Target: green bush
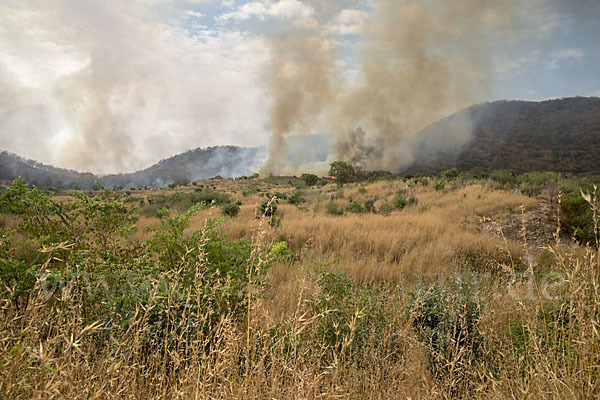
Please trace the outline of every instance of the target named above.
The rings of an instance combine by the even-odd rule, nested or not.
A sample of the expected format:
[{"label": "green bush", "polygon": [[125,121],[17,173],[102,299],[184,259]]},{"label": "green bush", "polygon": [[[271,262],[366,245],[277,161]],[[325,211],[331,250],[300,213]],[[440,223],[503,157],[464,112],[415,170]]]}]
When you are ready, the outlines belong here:
[{"label": "green bush", "polygon": [[450,182],[455,180],[461,175],[460,171],[454,168],[449,170],[441,172],[438,176],[442,179],[444,179]]},{"label": "green bush", "polygon": [[327,215],[340,216],[344,214],[344,208],[336,203],[332,201],[327,204],[326,209],[326,213]]},{"label": "green bush", "polygon": [[229,203],[221,207],[222,214],[228,216],[233,217],[237,216],[240,210],[240,209],[239,205],[233,203]]},{"label": "green bush", "polygon": [[590,206],[582,196],[578,193],[566,193],[562,198],[560,206],[561,222],[561,229],[581,242],[585,243],[596,244],[596,234],[594,226],[594,219],[593,212]]},{"label": "green bush", "polygon": [[298,190],[296,190],[290,194],[287,201],[290,204],[298,206],[303,203],[307,201],[306,200],[303,196],[302,192]]},{"label": "green bush", "polygon": [[301,175],[301,179],[304,181],[307,186],[313,186],[317,184],[318,180],[319,179],[317,175],[313,174],[305,173]]},{"label": "green bush", "polygon": [[353,201],[346,206],[346,211],[352,213],[360,213],[364,212],[364,208],[363,207],[359,202],[355,201]]},{"label": "green bush", "polygon": [[258,207],[259,214],[263,216],[272,217],[276,214],[277,210],[277,201],[274,197],[270,199],[264,199]]},{"label": "green bush", "polygon": [[497,183],[502,187],[506,187],[513,186],[517,183],[517,178],[515,175],[514,171],[510,170],[495,170],[490,173],[489,178],[493,181]]},{"label": "green bush", "polygon": [[387,203],[385,203],[380,206],[378,211],[379,213],[380,214],[386,216],[390,214],[397,209],[394,206],[394,205]]},{"label": "green bush", "polygon": [[368,212],[374,213],[376,211],[375,208],[375,202],[373,199],[369,199],[365,201],[364,206],[365,211]]},{"label": "green bush", "polygon": [[[382,335],[386,328],[392,331],[401,329],[401,325],[395,322],[387,306],[392,294],[376,287],[356,288],[348,278],[328,271],[320,273],[317,283],[320,289],[319,294],[311,302],[313,314],[317,315],[316,326],[312,334],[315,345],[320,347],[322,356],[329,360],[336,358],[347,356],[352,360],[360,363],[360,358],[351,358],[363,349],[367,346],[375,347],[383,341]],[[399,334],[387,343],[388,347],[384,349],[386,357],[396,357],[400,355],[405,344],[400,339]]]},{"label": "green bush", "polygon": [[[481,347],[483,343],[483,337],[479,329],[479,325],[482,314],[482,307],[481,302],[468,284],[458,281],[456,286],[452,291],[439,284],[419,284],[410,297],[408,309],[408,313],[421,341],[428,348],[428,368],[434,375],[441,377],[453,372],[456,379],[461,379],[460,371],[464,368],[468,368],[470,364],[481,356]],[[467,381],[460,384],[468,384]]]},{"label": "green bush", "polygon": [[406,197],[402,194],[398,194],[392,201],[392,206],[393,206],[395,210],[400,210],[404,208],[408,203]]},{"label": "green bush", "polygon": [[435,180],[433,188],[437,191],[441,191],[445,189],[445,182],[441,180]]},{"label": "green bush", "polygon": [[148,198],[148,205],[140,209],[141,213],[146,216],[157,217],[160,209],[165,208],[177,211],[181,213],[185,212],[193,206],[197,204],[202,203],[208,206],[213,205],[223,205],[231,202],[231,197],[225,193],[215,191],[211,189],[202,190],[202,188],[196,188],[194,192],[177,192],[169,194],[164,194],[152,196]]}]

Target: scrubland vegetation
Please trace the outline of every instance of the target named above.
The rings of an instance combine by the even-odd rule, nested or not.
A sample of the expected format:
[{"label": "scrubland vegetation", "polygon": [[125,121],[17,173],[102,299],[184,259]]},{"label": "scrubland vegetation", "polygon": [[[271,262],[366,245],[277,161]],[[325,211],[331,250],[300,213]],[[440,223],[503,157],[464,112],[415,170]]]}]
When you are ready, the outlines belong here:
[{"label": "scrubland vegetation", "polygon": [[92,192],[52,192],[29,188],[17,181],[3,192],[0,203],[0,272],[1,286],[0,392],[3,398],[479,398],[597,398],[600,393],[599,275],[596,179],[535,172],[519,176],[505,170],[475,177],[450,170],[434,176],[382,176],[343,184],[314,176],[207,180],[172,189],[117,192],[101,188]]}]

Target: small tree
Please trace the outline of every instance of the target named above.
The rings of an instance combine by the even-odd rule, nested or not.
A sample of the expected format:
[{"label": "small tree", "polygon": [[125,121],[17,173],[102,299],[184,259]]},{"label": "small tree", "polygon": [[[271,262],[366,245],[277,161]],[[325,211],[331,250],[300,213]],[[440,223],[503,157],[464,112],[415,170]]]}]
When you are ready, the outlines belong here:
[{"label": "small tree", "polygon": [[341,161],[336,161],[330,164],[329,176],[334,177],[336,180],[337,184],[341,186],[346,183],[351,182],[352,178],[356,177],[356,172],[354,168],[351,164]]},{"label": "small tree", "polygon": [[314,174],[305,173],[301,175],[301,179],[305,182],[307,186],[313,186],[317,183],[318,179],[318,176]]}]

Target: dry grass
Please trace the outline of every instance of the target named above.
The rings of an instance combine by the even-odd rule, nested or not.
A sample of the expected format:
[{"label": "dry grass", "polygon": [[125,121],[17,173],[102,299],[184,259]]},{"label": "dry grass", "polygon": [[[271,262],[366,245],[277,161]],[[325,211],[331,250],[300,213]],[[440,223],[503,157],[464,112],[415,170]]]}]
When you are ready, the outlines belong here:
[{"label": "dry grass", "polygon": [[[323,207],[317,212],[309,206],[301,209],[290,205],[280,205],[281,225],[270,234],[273,240],[283,237],[295,251],[312,252],[319,257],[340,257],[342,268],[361,281],[397,279],[401,277],[413,278],[417,276],[435,278],[448,272],[457,249],[466,248],[476,251],[491,252],[499,246],[509,249],[515,258],[519,258],[519,246],[513,243],[507,245],[494,238],[482,236],[479,227],[480,218],[487,216],[499,217],[521,207],[532,208],[536,205],[535,200],[522,195],[491,190],[483,185],[474,185],[445,193],[421,188],[412,191],[420,203],[387,216],[372,214],[350,214],[340,217],[326,215]],[[239,217],[229,221],[223,226],[223,232],[232,238],[249,238],[252,223],[259,198],[252,198],[242,209]],[[388,202],[404,184],[384,182],[368,186],[366,195],[360,195],[356,189],[346,190],[345,197],[363,201],[369,198],[379,198],[378,203]],[[339,204],[347,204],[347,200],[340,200]]]},{"label": "dry grass", "polygon": [[[469,268],[457,254],[492,256],[491,263],[521,258],[522,245],[483,235],[478,227],[481,217],[491,216],[499,218],[521,207],[534,208],[536,201],[521,195],[494,190],[478,184],[441,192],[428,188],[405,188],[418,199],[418,203],[386,216],[371,214],[327,216],[323,208],[334,188],[330,186],[305,192],[309,203],[302,206],[279,205],[280,226],[269,228],[265,218],[256,221],[256,208],[264,196],[239,196],[242,188],[224,180],[227,190],[244,201],[239,216],[227,219],[220,229],[233,239],[276,241],[283,237],[300,258],[276,263],[269,270],[269,284],[262,294],[250,303],[245,321],[224,316],[210,333],[214,341],[209,352],[202,351],[204,343],[177,336],[177,348],[158,347],[145,350],[141,345],[150,328],[143,307],[127,332],[118,334],[86,320],[75,291],[61,290],[60,303],[47,303],[38,286],[25,309],[17,310],[8,301],[2,304],[0,331],[0,398],[140,399],[155,398],[180,399],[304,399],[515,398],[597,398],[600,393],[600,333],[600,286],[597,253],[571,244],[547,248],[543,268],[532,264],[528,275],[480,276],[475,288],[485,307],[478,325],[484,338],[481,355],[470,363],[463,363],[462,347],[448,362],[448,372],[440,375],[428,368],[429,346],[420,339],[407,312],[414,281],[424,278],[450,283],[454,274]],[[348,331],[340,335],[341,351],[318,342],[314,333],[332,310],[314,311],[315,299],[323,293],[317,282],[320,269],[343,271],[360,284],[355,290],[358,297],[361,286],[382,288],[372,299],[385,302],[387,317],[381,330],[374,333],[356,353],[345,352],[356,339],[356,326],[365,315],[357,308]],[[353,200],[377,199],[377,206],[390,201],[405,184],[398,182],[382,182],[367,186],[365,193],[356,186],[345,188],[341,205]],[[132,239],[149,240],[148,228],[158,225],[157,218],[141,218]],[[201,211],[188,229],[203,229],[206,219],[220,217],[218,208]],[[193,321],[176,321],[171,315],[171,327]],[[400,343],[399,350],[393,357],[389,350]]]}]

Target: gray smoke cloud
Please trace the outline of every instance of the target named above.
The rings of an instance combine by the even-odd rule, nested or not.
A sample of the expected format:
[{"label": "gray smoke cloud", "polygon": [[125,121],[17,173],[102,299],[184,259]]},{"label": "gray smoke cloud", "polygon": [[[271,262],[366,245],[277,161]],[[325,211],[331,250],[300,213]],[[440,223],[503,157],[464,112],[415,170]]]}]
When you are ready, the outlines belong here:
[{"label": "gray smoke cloud", "polygon": [[[133,171],[150,165],[158,160],[194,147],[229,143],[251,145],[264,136],[262,116],[266,111],[262,105],[255,75],[265,50],[259,37],[246,37],[238,30],[220,31],[196,25],[184,11],[190,2],[171,2],[139,0],[120,2],[85,0],[7,0],[0,3],[0,114],[0,148],[63,167],[100,173]],[[239,131],[247,131],[245,136],[238,136]]]},{"label": "gray smoke cloud", "polygon": [[[345,17],[359,14],[359,10],[347,10],[348,4],[342,1],[320,1],[310,30],[310,41],[298,31],[272,36],[273,48],[286,50],[273,52],[267,80],[268,93],[272,96],[271,127],[273,133],[269,158],[264,172],[278,172],[286,168],[281,158],[283,137],[289,134],[304,134],[317,119],[329,132],[337,132],[338,137],[331,160],[343,159],[367,169],[383,169],[397,172],[408,166],[422,155],[458,151],[471,140],[472,124],[466,113],[454,118],[448,131],[418,135],[423,128],[467,106],[490,99],[496,76],[494,62],[495,55],[525,38],[542,37],[545,33],[541,26],[554,20],[557,12],[571,11],[570,15],[576,17],[582,8],[593,6],[590,1],[582,0],[568,4],[535,0],[524,4],[511,0],[474,1],[470,0],[432,0],[412,1],[381,0],[373,2],[372,14],[356,32],[358,77],[350,81],[341,79],[333,55],[337,51],[328,28],[342,17],[332,11],[345,9]],[[290,75],[272,72],[277,71],[292,71]]]}]

